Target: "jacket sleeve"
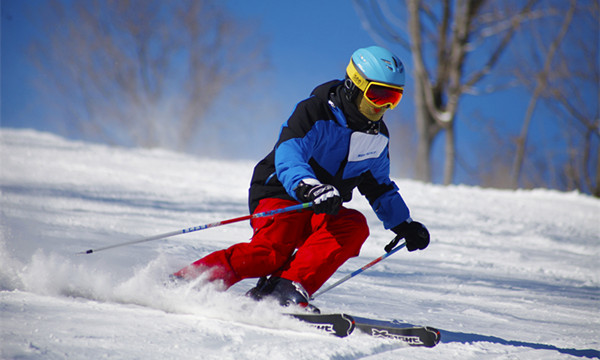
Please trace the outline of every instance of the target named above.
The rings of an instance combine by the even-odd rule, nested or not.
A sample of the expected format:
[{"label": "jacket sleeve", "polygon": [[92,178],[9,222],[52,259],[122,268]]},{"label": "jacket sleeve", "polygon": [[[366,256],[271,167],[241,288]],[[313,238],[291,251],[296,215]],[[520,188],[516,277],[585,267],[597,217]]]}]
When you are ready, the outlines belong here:
[{"label": "jacket sleeve", "polygon": [[407,220],[410,216],[410,212],[407,206],[399,192],[397,185],[389,178],[389,159],[388,148],[386,151],[378,160],[371,170],[363,175],[362,180],[358,187],[360,192],[366,197],[377,216],[384,224],[385,229],[390,229],[398,225]]},{"label": "jacket sleeve", "polygon": [[302,179],[309,178],[316,178],[314,172],[309,164],[315,144],[318,140],[318,132],[313,130],[314,120],[312,120],[305,101],[298,104],[296,108],[288,120],[282,127],[280,134],[279,139],[275,148],[275,167],[277,176],[279,180],[283,185],[287,193],[298,201],[294,190]]}]

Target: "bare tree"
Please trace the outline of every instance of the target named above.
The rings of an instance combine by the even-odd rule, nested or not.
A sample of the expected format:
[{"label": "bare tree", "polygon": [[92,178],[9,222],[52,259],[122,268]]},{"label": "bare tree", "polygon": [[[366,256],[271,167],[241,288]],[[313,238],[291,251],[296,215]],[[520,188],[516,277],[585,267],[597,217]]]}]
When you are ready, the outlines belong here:
[{"label": "bare tree", "polygon": [[52,0],[30,8],[42,18],[43,36],[34,42],[30,50],[30,57],[38,66],[48,97],[60,110],[57,116],[68,122],[67,128],[90,137],[115,143],[148,146],[161,146],[184,150],[190,145],[212,103],[227,87],[265,64],[263,42],[251,26],[232,18],[216,1],[188,0],[172,1],[150,0],[97,0],[75,1]]},{"label": "bare tree", "polygon": [[549,78],[549,85],[543,95],[544,103],[563,119],[563,129],[568,145],[566,150],[568,157],[562,173],[567,183],[565,188],[570,190],[574,189],[589,193],[600,198],[600,66],[598,62],[600,55],[600,4],[596,1],[577,0],[575,11],[576,20],[570,28],[554,67],[554,76]]},{"label": "bare tree", "polygon": [[[532,9],[537,0],[529,0],[520,6],[500,7],[507,2],[488,0],[447,0],[434,2],[418,0],[405,0],[407,22],[400,19],[400,15],[390,9],[386,2],[361,2],[355,0],[355,6],[367,25],[367,29],[377,38],[381,34],[388,41],[394,42],[411,52],[414,70],[416,101],[416,117],[419,140],[417,154],[417,178],[427,181],[432,180],[431,161],[431,153],[434,141],[441,132],[445,133],[444,183],[448,184],[453,181],[456,157],[455,134],[455,123],[459,108],[459,100],[466,94],[476,94],[481,92],[474,87],[491,73],[522,23],[533,15]],[[485,60],[468,62],[475,57]]]},{"label": "bare tree", "polygon": [[[526,142],[528,137],[529,129],[530,125],[536,105],[542,94],[547,89],[549,76],[554,57],[568,30],[572,20],[576,5],[576,0],[571,0],[569,8],[557,33],[548,49],[541,57],[545,60],[540,71],[535,74],[535,85],[532,96],[529,102],[520,134],[516,140],[517,146],[512,170],[511,183],[512,188],[517,189],[522,166],[525,155]],[[543,48],[543,44],[539,47]]]},{"label": "bare tree", "polygon": [[[565,190],[578,190],[600,196],[600,114],[599,110],[600,90],[600,72],[598,67],[600,27],[598,22],[599,6],[598,1],[572,0],[568,2],[560,1],[547,1],[545,10],[549,16],[525,29],[518,51],[522,61],[515,67],[514,72],[522,85],[531,92],[531,97],[516,144],[511,175],[511,187],[522,186],[538,172],[545,171],[543,176],[537,175],[538,181],[534,182],[533,186],[547,186]],[[534,111],[544,108],[552,113],[551,117],[538,118],[544,128],[553,127],[560,129],[560,136],[552,144],[552,152],[546,148],[542,153],[529,149],[531,140],[530,129],[534,120]],[[545,159],[546,167],[532,168],[531,164],[538,163]]]}]

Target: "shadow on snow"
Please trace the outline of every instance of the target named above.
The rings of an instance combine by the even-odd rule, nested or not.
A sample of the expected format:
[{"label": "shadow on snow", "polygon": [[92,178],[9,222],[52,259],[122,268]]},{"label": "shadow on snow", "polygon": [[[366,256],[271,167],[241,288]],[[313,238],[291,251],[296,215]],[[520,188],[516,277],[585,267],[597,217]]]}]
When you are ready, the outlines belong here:
[{"label": "shadow on snow", "polygon": [[520,347],[527,347],[538,350],[551,350],[566,354],[580,357],[595,358],[600,358],[600,351],[592,349],[583,349],[561,348],[551,345],[526,342],[514,340],[506,340],[498,337],[482,335],[471,333],[454,332],[452,331],[440,330],[441,334],[441,342],[446,343],[457,342],[461,343],[484,342]]}]

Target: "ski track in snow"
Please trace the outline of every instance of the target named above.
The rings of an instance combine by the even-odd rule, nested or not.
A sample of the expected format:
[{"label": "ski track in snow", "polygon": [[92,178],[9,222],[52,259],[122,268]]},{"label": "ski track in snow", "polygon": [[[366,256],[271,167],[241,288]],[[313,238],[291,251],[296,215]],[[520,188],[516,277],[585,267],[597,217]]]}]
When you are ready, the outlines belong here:
[{"label": "ski track in snow", "polygon": [[[400,179],[395,179],[415,219],[427,225],[432,235],[431,247],[421,252],[400,252],[315,300],[315,304],[325,312],[342,312],[368,317],[429,325],[442,330],[442,341],[434,348],[409,347],[359,334],[341,339],[320,332],[280,314],[281,310],[271,302],[254,303],[243,296],[256,280],[244,280],[226,292],[201,280],[178,287],[163,284],[168,274],[210,252],[250,238],[252,229],[244,222],[86,255],[79,252],[247,214],[247,190],[254,163],[199,158],[158,149],[127,149],[67,140],[44,132],[0,129],[0,358],[5,359],[411,359],[567,359],[600,358],[600,277],[598,269],[600,234],[600,201],[585,195],[544,190],[505,191],[463,186],[438,186]],[[381,255],[394,234],[384,229],[366,202],[357,191],[349,206],[365,213],[372,231],[358,258],[350,259],[329,281],[333,282]]]}]

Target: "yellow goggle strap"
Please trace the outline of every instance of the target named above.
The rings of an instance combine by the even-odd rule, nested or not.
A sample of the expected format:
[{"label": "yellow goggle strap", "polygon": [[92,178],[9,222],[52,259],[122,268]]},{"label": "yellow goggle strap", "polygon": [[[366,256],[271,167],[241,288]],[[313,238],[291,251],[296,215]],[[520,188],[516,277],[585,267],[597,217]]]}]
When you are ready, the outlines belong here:
[{"label": "yellow goggle strap", "polygon": [[[359,69],[357,69],[352,59],[351,59],[347,67],[346,72],[349,77],[358,88],[363,92],[363,96],[373,105],[379,107],[386,105],[378,105],[371,102],[370,99],[366,98],[366,90],[372,85],[378,85],[391,88],[398,89],[403,91],[404,87],[379,82],[369,81],[362,75]],[[398,104],[390,106],[393,108]]]}]

